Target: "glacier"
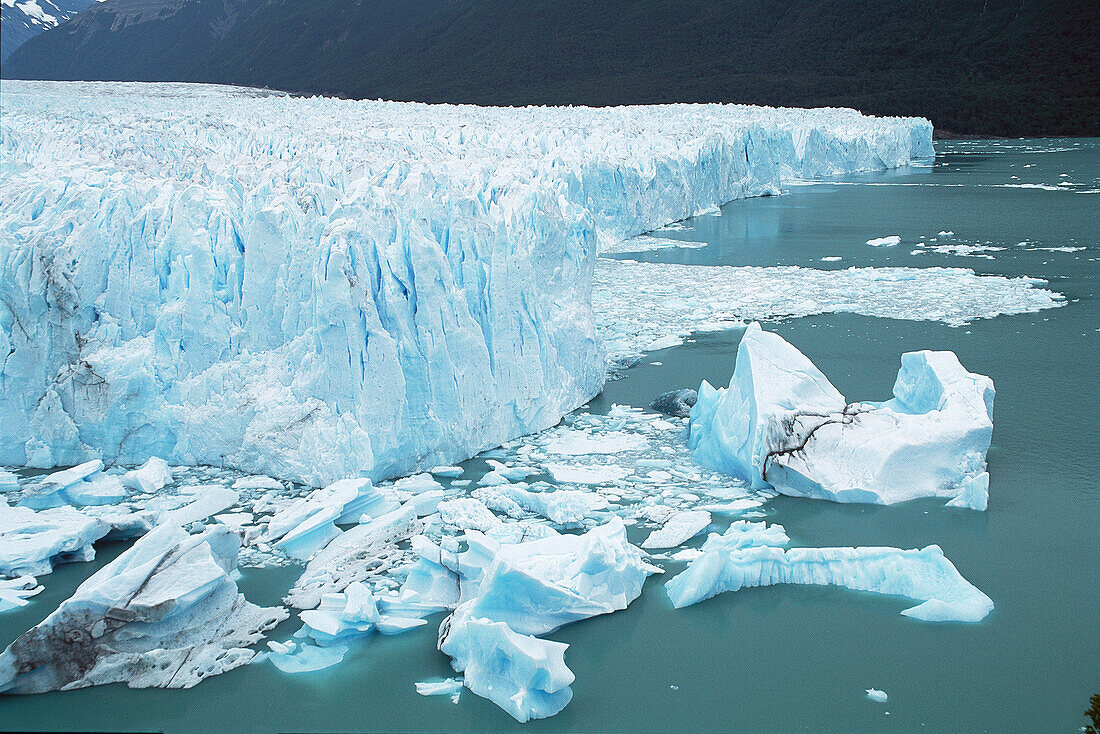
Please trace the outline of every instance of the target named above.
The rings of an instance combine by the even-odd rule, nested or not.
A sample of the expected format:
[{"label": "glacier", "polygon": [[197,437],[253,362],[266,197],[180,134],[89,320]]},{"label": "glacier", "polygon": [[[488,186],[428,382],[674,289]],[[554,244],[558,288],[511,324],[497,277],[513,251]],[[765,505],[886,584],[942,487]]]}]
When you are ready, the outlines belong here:
[{"label": "glacier", "polygon": [[188,688],[208,677],[249,663],[255,654],[248,647],[261,639],[263,633],[288,616],[282,607],[262,608],[247,602],[230,575],[236,568],[239,537],[225,527],[214,527],[194,536],[171,524],[157,527],[81,584],[70,598],[39,624],[16,639],[0,655],[0,693],[35,693],[122,682],[131,687]]},{"label": "glacier", "polygon": [[452,463],[512,438],[548,427],[599,391],[607,373],[592,306],[593,273],[599,248],[740,197],[778,192],[784,179],[899,166],[932,153],[930,124],[926,119],[876,118],[845,109],[798,110],[726,105],[679,105],[617,108],[489,108],[258,95],[250,90],[189,84],[60,83],[3,81],[0,127],[0,464],[48,467],[86,462],[137,464],[157,455],[173,465],[211,464],[322,486],[349,477],[387,478]]},{"label": "glacier", "polygon": [[666,584],[666,592],[676,609],[691,605],[721,593],[751,587],[782,584],[833,585],[861,591],[906,597],[922,602],[901,612],[906,616],[925,621],[942,622],[979,622],[995,607],[988,597],[962,577],[938,546],[932,545],[920,550],[869,547],[807,548],[783,548],[790,540],[781,526],[738,521],[723,534],[712,534],[702,546],[700,555],[683,571]]},{"label": "glacier", "polygon": [[847,502],[890,504],[920,497],[952,497],[950,505],[986,510],[989,477],[986,471],[986,454],[992,438],[994,389],[991,378],[967,372],[953,352],[920,351],[903,354],[891,401],[880,403],[849,403],[810,360],[789,342],[754,323],[747,328],[738,347],[734,372],[727,389],[716,389],[704,380],[690,416],[688,444],[698,462],[741,478],[756,487],[770,487],[788,495]]}]

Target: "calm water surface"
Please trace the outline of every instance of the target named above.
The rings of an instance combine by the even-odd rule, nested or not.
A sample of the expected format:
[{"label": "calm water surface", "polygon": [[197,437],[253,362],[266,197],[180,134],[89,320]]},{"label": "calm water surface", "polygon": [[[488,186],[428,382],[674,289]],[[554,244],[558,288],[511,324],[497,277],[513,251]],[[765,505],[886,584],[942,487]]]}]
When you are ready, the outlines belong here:
[{"label": "calm water surface", "polygon": [[[309,676],[285,676],[269,664],[253,665],[207,681],[190,691],[130,690],[118,685],[65,693],[0,699],[0,728],[198,731],[348,731],[1019,732],[1073,732],[1081,725],[1089,694],[1100,692],[1100,420],[1097,415],[1100,344],[1100,195],[1075,193],[1100,188],[1100,140],[940,143],[934,165],[790,189],[789,196],[733,202],[717,217],[702,216],[663,236],[708,243],[703,249],[665,249],[635,257],[654,261],[745,265],[970,267],[979,272],[1040,277],[1067,297],[1067,306],[1037,314],[983,320],[962,328],[839,314],[768,325],[805,352],[849,399],[886,400],[903,352],[923,348],[954,350],[969,369],[992,376],[997,388],[988,513],[946,508],[940,499],[884,508],[779,497],[768,504],[769,521],[782,523],[798,546],[939,544],[962,573],[995,601],[996,609],[982,624],[924,624],[898,615],[910,602],[838,589],[782,586],[725,594],[687,609],[673,611],[656,576],[629,610],[565,627],[552,637],[571,644],[566,660],[577,677],[573,702],[557,717],[520,726],[491,703],[465,692],[459,705],[414,693],[414,681],[451,674],[446,658],[433,648],[437,624],[354,648],[341,666]],[[590,405],[597,412],[619,403],[645,406],[655,394],[674,388],[729,381],[740,332],[731,330],[650,355]],[[124,547],[106,544],[93,564],[67,564],[42,580],[47,589],[26,609],[0,616],[0,646],[37,622]],[[293,568],[246,571],[240,588],[256,604],[275,604],[298,572]],[[988,259],[912,251],[924,241],[1004,247]],[[904,239],[896,248],[868,248],[865,240],[895,233]],[[870,686],[890,694],[885,706],[864,698]],[[293,619],[274,635],[282,639],[298,625]],[[1084,247],[1078,252],[1043,251],[1051,247]],[[1059,188],[1017,188],[1021,183]]]}]

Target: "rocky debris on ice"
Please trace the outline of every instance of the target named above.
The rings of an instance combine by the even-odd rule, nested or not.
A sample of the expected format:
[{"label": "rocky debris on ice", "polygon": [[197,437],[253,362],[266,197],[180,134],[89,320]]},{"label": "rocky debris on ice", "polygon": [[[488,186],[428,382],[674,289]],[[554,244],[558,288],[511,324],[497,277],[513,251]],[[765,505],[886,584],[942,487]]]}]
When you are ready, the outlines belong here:
[{"label": "rocky debris on ice", "polygon": [[43,591],[44,587],[37,584],[35,577],[28,575],[24,575],[15,578],[7,579],[0,578],[0,613],[27,605],[29,598]]},{"label": "rocky debris on ice", "polygon": [[618,517],[581,535],[559,535],[516,544],[497,544],[483,536],[466,534],[470,549],[462,556],[443,563],[453,562],[473,590],[473,595],[462,602],[440,627],[439,649],[451,657],[454,670],[464,673],[464,685],[476,694],[490,699],[519,721],[556,715],[571,699],[574,676],[564,662],[565,645],[537,638],[574,621],[623,609],[639,596],[646,576],[655,570],[644,562],[641,552],[627,541],[625,526]]},{"label": "rocky debris on ice", "polygon": [[697,401],[697,391],[690,389],[678,389],[658,395],[650,404],[649,408],[654,411],[675,417],[685,418],[689,416],[691,409]]},{"label": "rocky debris on ice", "polygon": [[701,548],[701,554],[683,571],[666,584],[666,590],[675,608],[688,606],[722,593],[750,587],[783,584],[833,585],[860,591],[907,597],[922,603],[903,611],[903,615],[926,621],[976,622],[985,618],[993,608],[993,602],[965,579],[935,544],[919,550],[874,547],[804,548],[782,548],[790,541],[781,526],[742,522],[733,523],[723,535],[712,534]]},{"label": "rocky debris on ice", "polygon": [[66,506],[35,511],[27,507],[12,507],[0,502],[0,576],[14,577],[24,575],[41,576],[52,572],[54,565],[65,562],[93,560],[95,553],[93,543],[110,533],[111,527],[109,523]]},{"label": "rocky debris on ice", "polygon": [[994,391],[990,378],[967,372],[952,352],[914,352],[903,354],[892,400],[881,403],[848,403],[806,356],[776,334],[765,332],[755,323],[748,327],[738,348],[734,374],[727,389],[715,389],[704,381],[690,419],[689,445],[699,463],[749,481],[756,487],[773,487],[784,494],[837,501],[889,504],[927,496],[959,498],[953,504],[985,510],[988,492],[985,456],[991,440]]},{"label": "rocky debris on ice", "polygon": [[411,500],[399,508],[376,518],[370,518],[340,534],[311,557],[306,567],[285,598],[286,604],[299,609],[317,608],[325,594],[343,592],[350,584],[385,574],[406,560],[410,553],[398,547],[398,543],[408,539],[419,532],[422,526],[415,507]]},{"label": "rocky debris on ice", "polygon": [[288,616],[284,608],[260,608],[244,600],[232,578],[240,538],[226,528],[216,526],[194,536],[175,526],[160,526],[149,533],[120,556],[86,580],[68,600],[42,622],[12,642],[0,656],[0,692],[32,693],[122,682],[133,688],[150,687],[188,688],[209,677],[248,663],[255,653],[249,649],[266,631]]}]

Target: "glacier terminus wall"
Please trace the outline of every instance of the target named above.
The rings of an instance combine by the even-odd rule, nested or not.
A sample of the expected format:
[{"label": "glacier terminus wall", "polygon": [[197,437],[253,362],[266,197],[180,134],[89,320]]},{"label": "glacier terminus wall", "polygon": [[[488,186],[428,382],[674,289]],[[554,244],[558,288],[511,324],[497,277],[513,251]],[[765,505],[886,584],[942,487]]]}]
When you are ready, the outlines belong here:
[{"label": "glacier terminus wall", "polygon": [[304,98],[226,87],[174,84],[3,82],[0,124],[0,464],[49,467],[91,460],[137,464],[155,455],[174,463],[224,465],[319,486],[350,475],[380,479],[462,459],[515,437],[547,428],[600,391],[607,370],[592,311],[593,268],[600,246],[656,228],[736,198],[777,192],[785,179],[896,167],[932,153],[930,123],[922,119],[874,118],[843,109],[797,110],[725,105],[683,105],[613,108],[495,108]]}]

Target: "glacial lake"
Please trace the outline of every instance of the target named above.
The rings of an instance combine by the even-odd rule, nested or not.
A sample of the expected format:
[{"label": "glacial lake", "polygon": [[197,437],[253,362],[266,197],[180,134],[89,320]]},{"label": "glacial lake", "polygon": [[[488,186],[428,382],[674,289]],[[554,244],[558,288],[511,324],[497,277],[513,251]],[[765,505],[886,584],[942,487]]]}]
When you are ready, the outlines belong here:
[{"label": "glacial lake", "polygon": [[[828,269],[869,266],[964,267],[983,273],[1041,278],[1067,299],[1060,309],[976,321],[964,327],[837,314],[765,324],[802,350],[851,401],[888,399],[902,352],[927,348],[954,350],[968,369],[991,376],[996,386],[989,511],[944,508],[942,499],[886,507],[850,505],[781,497],[765,504],[768,522],[782,523],[796,545],[921,547],[937,543],[965,577],[995,601],[996,609],[978,624],[926,624],[899,615],[911,602],[834,588],[779,586],[731,592],[683,610],[672,610],[659,575],[649,578],[643,596],[624,611],[567,626],[549,637],[571,644],[565,659],[576,675],[573,701],[555,718],[519,725],[493,704],[466,691],[459,702],[416,695],[413,682],[453,674],[435,643],[438,616],[427,627],[355,647],[339,667],[294,677],[263,663],[228,672],[187,691],[131,690],[120,685],[0,700],[0,729],[220,731],[948,732],[1076,732],[1091,694],[1100,692],[1100,434],[1097,403],[1100,354],[1100,140],[938,141],[936,160],[902,170],[790,187],[786,196],[732,202],[717,216],[700,216],[658,236],[706,246],[669,247],[631,255],[638,260],[691,264],[790,265]],[[643,407],[661,391],[729,381],[740,330],[698,335],[681,346],[652,353],[608,387],[587,409],[603,413],[616,403]],[[81,581],[123,551],[124,545],[104,544],[93,563],[64,565],[39,580],[47,587],[28,607],[0,616],[0,644],[5,646],[67,598]],[[299,572],[295,567],[245,570],[240,587],[252,602],[274,605]],[[868,247],[866,240],[891,235],[903,240],[894,247]],[[863,692],[872,686],[890,694],[886,704],[869,701]],[[270,637],[282,640],[299,625],[293,617]],[[485,471],[484,461],[474,459],[466,477]],[[683,565],[666,562],[670,574]]]}]

